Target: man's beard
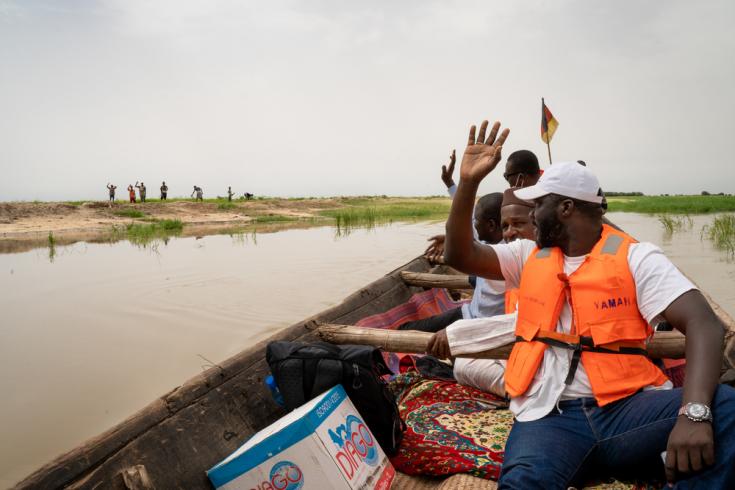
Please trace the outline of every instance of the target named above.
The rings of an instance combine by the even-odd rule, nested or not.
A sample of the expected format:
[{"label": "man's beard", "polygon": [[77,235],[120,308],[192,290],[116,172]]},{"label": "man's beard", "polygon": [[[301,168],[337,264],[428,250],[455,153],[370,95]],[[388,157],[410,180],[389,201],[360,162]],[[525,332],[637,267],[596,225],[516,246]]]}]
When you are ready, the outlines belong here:
[{"label": "man's beard", "polygon": [[560,242],[560,238],[563,236],[564,230],[562,223],[556,216],[552,215],[542,221],[536,221],[536,243],[539,248],[544,248],[556,246]]}]

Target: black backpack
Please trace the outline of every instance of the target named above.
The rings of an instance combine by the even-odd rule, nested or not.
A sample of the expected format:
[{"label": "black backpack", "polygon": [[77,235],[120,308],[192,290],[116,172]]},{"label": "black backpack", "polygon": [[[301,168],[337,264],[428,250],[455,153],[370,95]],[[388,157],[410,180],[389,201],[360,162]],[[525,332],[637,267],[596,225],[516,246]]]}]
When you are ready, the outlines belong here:
[{"label": "black backpack", "polygon": [[288,410],[293,410],[320,394],[338,384],[342,385],[350,399],[387,455],[392,455],[397,451],[405,426],[399,415],[395,399],[381,376],[390,373],[379,350],[370,346],[347,345],[338,346],[321,342],[308,344],[299,342],[275,341],[268,344],[266,351],[266,358],[276,383]]}]

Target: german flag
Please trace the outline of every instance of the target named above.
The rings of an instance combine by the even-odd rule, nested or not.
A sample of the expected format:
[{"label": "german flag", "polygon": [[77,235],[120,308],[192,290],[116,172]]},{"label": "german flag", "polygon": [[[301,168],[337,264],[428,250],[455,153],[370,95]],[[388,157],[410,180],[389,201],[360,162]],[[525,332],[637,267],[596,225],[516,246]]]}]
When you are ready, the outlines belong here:
[{"label": "german flag", "polygon": [[543,97],[542,100],[542,111],[541,132],[541,136],[543,141],[548,144],[551,140],[559,124],[558,122],[545,104]]}]

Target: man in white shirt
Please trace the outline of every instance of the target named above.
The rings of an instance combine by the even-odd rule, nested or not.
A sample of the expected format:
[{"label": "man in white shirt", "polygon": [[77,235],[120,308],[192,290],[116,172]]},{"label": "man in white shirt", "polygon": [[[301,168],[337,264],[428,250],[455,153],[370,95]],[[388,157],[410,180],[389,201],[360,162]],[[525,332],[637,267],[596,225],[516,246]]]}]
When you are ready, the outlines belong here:
[{"label": "man in white shirt", "polygon": [[[436,315],[418,320],[404,323],[397,328],[401,330],[415,330],[429,332],[436,332],[443,329],[457,320],[492,316],[504,313],[505,301],[505,281],[493,281],[477,278],[473,295],[471,302]],[[490,244],[501,242],[502,234],[500,214],[503,196],[501,193],[490,193],[480,198],[473,210],[473,237],[483,243]]]},{"label": "man in white shirt", "polygon": [[[520,336],[508,363],[506,383],[516,421],[508,440],[499,488],[562,488],[583,484],[589,476],[628,478],[663,476],[681,488],[728,488],[735,482],[735,389],[717,384],[722,358],[723,326],[700,292],[678,271],[656,246],[637,242],[603,223],[599,183],[589,170],[575,162],[559,163],[549,168],[535,185],[515,192],[518,197],[535,201],[536,243],[524,240],[488,247],[476,245],[467,224],[479,182],[500,162],[502,146],[510,131],[499,132],[500,124],[496,122],[485,139],[488,123],[484,121],[476,139],[473,125],[461,165],[459,184],[448,220],[445,256],[450,264],[464,272],[492,279],[504,278],[509,287],[521,287],[516,334]],[[686,335],[687,376],[683,390],[673,388],[641,352],[646,327],[660,316]],[[578,301],[599,296],[600,301]],[[559,301],[550,300],[557,290]],[[600,281],[589,280],[596,274]]]}]

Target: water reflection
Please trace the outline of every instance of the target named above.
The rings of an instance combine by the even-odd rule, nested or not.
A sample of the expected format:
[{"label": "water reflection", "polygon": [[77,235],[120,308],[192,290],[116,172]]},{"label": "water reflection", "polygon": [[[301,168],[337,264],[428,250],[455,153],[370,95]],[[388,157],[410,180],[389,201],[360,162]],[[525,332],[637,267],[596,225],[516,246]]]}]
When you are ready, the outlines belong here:
[{"label": "water reflection", "polygon": [[55,239],[54,238],[53,233],[49,232],[48,239],[48,254],[49,262],[53,262],[56,255]]}]

